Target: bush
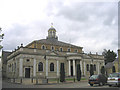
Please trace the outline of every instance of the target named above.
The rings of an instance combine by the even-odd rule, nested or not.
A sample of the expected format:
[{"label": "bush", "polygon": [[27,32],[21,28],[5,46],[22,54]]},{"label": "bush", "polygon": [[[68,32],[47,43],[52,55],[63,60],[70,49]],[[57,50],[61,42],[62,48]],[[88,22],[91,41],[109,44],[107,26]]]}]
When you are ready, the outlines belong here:
[{"label": "bush", "polygon": [[77,67],[77,80],[80,81],[81,79],[81,73],[80,64],[78,64]]},{"label": "bush", "polygon": [[65,74],[64,63],[61,63],[60,72],[60,82],[65,82]]},{"label": "bush", "polygon": [[94,75],[94,71],[93,66],[94,65],[90,64],[90,76]]}]

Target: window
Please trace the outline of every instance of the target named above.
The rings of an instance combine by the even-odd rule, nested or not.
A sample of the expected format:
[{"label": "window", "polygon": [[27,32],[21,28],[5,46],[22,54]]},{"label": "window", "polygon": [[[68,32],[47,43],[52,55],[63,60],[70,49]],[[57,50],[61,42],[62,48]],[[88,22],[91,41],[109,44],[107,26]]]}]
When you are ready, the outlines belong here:
[{"label": "window", "polygon": [[50,71],[54,71],[54,63],[51,63],[50,66]]},{"label": "window", "polygon": [[94,71],[96,71],[96,65],[94,63]]},{"label": "window", "polygon": [[39,62],[38,67],[38,71],[43,71],[43,63],[41,62]]},{"label": "window", "polygon": [[78,52],[77,48],[75,51],[76,52]]},{"label": "window", "polygon": [[51,50],[54,50],[54,47],[52,45]]},{"label": "window", "polygon": [[8,70],[10,73],[10,65],[8,65]]},{"label": "window", "polygon": [[9,66],[9,70],[11,73],[11,63]]},{"label": "window", "polygon": [[12,63],[12,65],[12,73],[14,68],[13,65]]},{"label": "window", "polygon": [[45,48],[45,46],[43,44],[42,47],[43,51]]},{"label": "window", "polygon": [[116,72],[115,67],[114,65],[112,68],[112,71],[113,73]]},{"label": "window", "polygon": [[60,52],[64,51],[63,50],[63,48],[60,48]]},{"label": "window", "polygon": [[69,53],[71,51],[69,47],[68,50]]},{"label": "window", "polygon": [[87,64],[87,65],[86,68],[87,66],[87,71],[89,71],[89,64]]},{"label": "window", "polygon": [[14,68],[15,67],[14,70],[15,68],[15,72],[16,71],[16,62]]},{"label": "window", "polygon": [[31,60],[27,59],[26,61],[29,62]]}]

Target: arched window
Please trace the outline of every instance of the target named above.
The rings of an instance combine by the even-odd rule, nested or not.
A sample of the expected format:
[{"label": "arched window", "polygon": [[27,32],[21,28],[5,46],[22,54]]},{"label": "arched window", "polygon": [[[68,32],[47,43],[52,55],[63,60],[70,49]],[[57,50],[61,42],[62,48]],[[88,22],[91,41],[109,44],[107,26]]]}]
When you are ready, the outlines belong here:
[{"label": "arched window", "polygon": [[64,51],[63,50],[63,48],[60,48],[60,52]]},{"label": "arched window", "polygon": [[74,52],[78,52],[77,48],[76,50],[75,48]]},{"label": "arched window", "polygon": [[14,69],[16,72],[16,62],[14,65]]},{"label": "arched window", "polygon": [[50,71],[54,71],[54,63],[51,63],[50,66]]},{"label": "arched window", "polygon": [[69,47],[68,50],[69,53],[71,51]]},{"label": "arched window", "polygon": [[38,71],[43,71],[43,63],[41,62],[39,62],[38,67]]},{"label": "arched window", "polygon": [[114,65],[112,68],[112,71],[113,73],[116,72],[115,67]]},{"label": "arched window", "polygon": [[43,51],[45,48],[45,46],[43,44],[42,47]]},{"label": "arched window", "polygon": [[96,71],[96,65],[94,63],[94,71]]},{"label": "arched window", "polygon": [[52,45],[51,48],[52,52],[54,49],[54,47]]},{"label": "arched window", "polygon": [[89,64],[87,64],[86,67],[87,67],[87,71],[89,71]]},{"label": "arched window", "polygon": [[13,64],[12,63],[12,73],[14,68]]}]

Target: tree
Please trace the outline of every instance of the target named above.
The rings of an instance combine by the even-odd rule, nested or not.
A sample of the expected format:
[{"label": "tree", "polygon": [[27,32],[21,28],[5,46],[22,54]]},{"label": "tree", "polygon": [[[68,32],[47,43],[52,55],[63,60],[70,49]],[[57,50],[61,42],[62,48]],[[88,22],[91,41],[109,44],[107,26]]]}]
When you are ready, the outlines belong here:
[{"label": "tree", "polygon": [[103,65],[101,68],[101,72],[104,76],[105,74],[105,67]]},{"label": "tree", "polygon": [[105,65],[109,62],[113,62],[116,58],[117,54],[115,52],[111,51],[110,50],[109,48],[108,52],[105,48],[102,54],[104,56],[105,60]]},{"label": "tree", "polygon": [[90,76],[94,75],[94,71],[93,66],[94,65],[90,64]]},{"label": "tree", "polygon": [[[2,30],[2,28],[0,28],[0,43],[2,41],[4,34],[1,34]],[[1,46],[0,44],[0,51],[3,47],[2,44]]]},{"label": "tree", "polygon": [[60,82],[65,82],[65,74],[64,63],[61,63],[60,72]]},{"label": "tree", "polygon": [[80,64],[77,64],[77,80],[80,81],[81,79],[81,73]]}]

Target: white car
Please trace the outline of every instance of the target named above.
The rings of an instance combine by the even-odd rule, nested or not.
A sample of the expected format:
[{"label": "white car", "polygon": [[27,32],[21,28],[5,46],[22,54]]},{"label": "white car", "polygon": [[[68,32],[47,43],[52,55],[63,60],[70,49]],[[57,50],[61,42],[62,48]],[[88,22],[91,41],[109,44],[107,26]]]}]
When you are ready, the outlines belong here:
[{"label": "white car", "polygon": [[108,78],[107,83],[111,88],[112,85],[119,86],[120,86],[120,73],[111,73]]}]

